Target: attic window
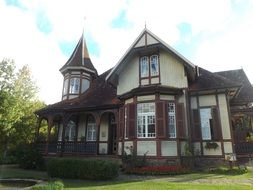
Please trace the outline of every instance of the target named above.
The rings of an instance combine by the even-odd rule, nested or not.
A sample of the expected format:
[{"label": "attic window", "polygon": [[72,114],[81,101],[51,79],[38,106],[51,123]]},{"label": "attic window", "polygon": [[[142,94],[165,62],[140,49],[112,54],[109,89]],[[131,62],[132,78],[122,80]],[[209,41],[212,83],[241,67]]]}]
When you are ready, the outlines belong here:
[{"label": "attic window", "polygon": [[78,94],[79,93],[80,83],[80,79],[78,78],[71,78],[70,81],[69,93],[72,94]]},{"label": "attic window", "polygon": [[82,82],[81,93],[85,92],[89,87],[90,85],[90,81],[86,79],[82,79]]},{"label": "attic window", "polygon": [[148,61],[148,57],[144,56],[146,57],[142,57],[140,61],[141,66],[140,64],[141,72],[141,77],[148,77],[149,75],[149,68]]},{"label": "attic window", "polygon": [[151,72],[151,76],[157,76],[159,74],[158,65],[158,56],[156,55],[152,55],[150,58],[150,64]]}]

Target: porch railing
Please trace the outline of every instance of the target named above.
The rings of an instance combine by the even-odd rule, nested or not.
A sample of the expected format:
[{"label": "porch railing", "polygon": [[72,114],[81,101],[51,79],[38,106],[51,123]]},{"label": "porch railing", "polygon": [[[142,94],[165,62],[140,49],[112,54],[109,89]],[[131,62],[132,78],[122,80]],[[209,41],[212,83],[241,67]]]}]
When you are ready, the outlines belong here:
[{"label": "porch railing", "polygon": [[44,142],[38,142],[37,144],[37,148],[40,152],[45,153],[66,153],[75,154],[73,153],[82,154],[96,154],[97,152],[97,142],[79,142],[81,141],[73,142],[65,142],[60,141],[56,142],[48,142],[50,143]]},{"label": "porch railing", "polygon": [[235,146],[235,150],[236,154],[249,154],[253,155],[253,142],[244,142],[240,143],[236,143]]}]

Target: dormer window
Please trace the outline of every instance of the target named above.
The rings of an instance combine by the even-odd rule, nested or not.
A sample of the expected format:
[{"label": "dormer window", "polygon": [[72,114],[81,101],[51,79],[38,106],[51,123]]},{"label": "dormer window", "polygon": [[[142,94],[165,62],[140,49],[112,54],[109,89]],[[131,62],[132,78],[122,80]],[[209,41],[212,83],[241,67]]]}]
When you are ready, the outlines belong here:
[{"label": "dormer window", "polygon": [[63,95],[66,95],[68,91],[68,81],[70,80],[66,79],[64,80],[63,89]]},{"label": "dormer window", "polygon": [[70,80],[69,93],[72,94],[78,94],[79,93],[80,83],[80,79],[78,78],[71,78]]},{"label": "dormer window", "polygon": [[156,84],[160,82],[159,67],[159,56],[155,54],[148,56],[144,56],[140,58],[140,85]]},{"label": "dormer window", "polygon": [[85,92],[89,87],[90,85],[90,81],[87,79],[82,79],[82,82],[81,93]]}]

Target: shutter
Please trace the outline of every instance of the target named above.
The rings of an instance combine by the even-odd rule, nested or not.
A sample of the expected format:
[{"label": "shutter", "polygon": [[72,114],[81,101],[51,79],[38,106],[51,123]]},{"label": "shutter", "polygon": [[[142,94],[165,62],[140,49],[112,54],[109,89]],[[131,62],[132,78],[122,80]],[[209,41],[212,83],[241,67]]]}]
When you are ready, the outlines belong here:
[{"label": "shutter", "polygon": [[193,121],[192,130],[193,128],[192,132],[192,136],[193,140],[200,140],[201,138],[201,128],[200,121],[199,110],[197,109],[193,109],[195,110],[192,110]]},{"label": "shutter", "polygon": [[186,130],[184,124],[184,108],[183,103],[179,103],[178,105],[177,103],[176,112],[176,118],[177,122],[178,136],[180,138],[184,138],[186,133],[185,130]]},{"label": "shutter", "polygon": [[213,131],[213,140],[221,140],[222,138],[221,132],[221,128],[219,116],[219,112],[217,107],[213,107],[212,110],[213,123],[212,127]]},{"label": "shutter", "polygon": [[124,123],[124,107],[121,107],[119,110],[119,116],[118,125],[118,129],[117,133],[118,135],[118,139],[121,140],[123,139]]},{"label": "shutter", "polygon": [[166,106],[167,104],[163,101],[158,101],[160,102],[156,102],[156,121],[157,137],[160,138],[166,138],[167,136],[167,121],[166,123],[167,119],[167,111],[166,113],[167,108]]},{"label": "shutter", "polygon": [[136,124],[136,104],[132,103],[130,104],[128,104],[127,111],[127,117],[128,131],[128,135],[130,139],[132,139],[136,137],[136,126],[135,128]]}]

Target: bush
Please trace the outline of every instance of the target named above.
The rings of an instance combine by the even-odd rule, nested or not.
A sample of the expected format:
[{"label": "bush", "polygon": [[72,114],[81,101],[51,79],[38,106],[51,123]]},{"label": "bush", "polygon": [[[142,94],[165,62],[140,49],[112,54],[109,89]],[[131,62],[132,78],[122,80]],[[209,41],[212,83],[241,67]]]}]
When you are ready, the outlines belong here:
[{"label": "bush", "polygon": [[107,179],[111,179],[117,176],[118,176],[119,165],[115,163],[109,161],[101,160],[88,160],[69,158],[52,158],[48,160],[47,167],[47,172],[50,177],[62,178],[79,179],[90,179],[95,180],[99,179],[103,180]]},{"label": "bush", "polygon": [[240,175],[248,172],[247,168],[246,167],[244,168],[231,168],[233,169],[224,168],[220,167],[222,168],[218,168],[211,171],[209,172],[212,173],[224,175]]},{"label": "bush", "polygon": [[63,190],[64,186],[62,182],[60,181],[57,181],[53,182],[49,182],[45,184],[41,185],[36,185],[28,189],[33,190]]},{"label": "bush", "polygon": [[45,169],[45,167],[44,160],[42,156],[39,152],[34,145],[22,145],[17,148],[16,155],[18,163],[20,168],[27,169],[36,169],[41,170]]}]

